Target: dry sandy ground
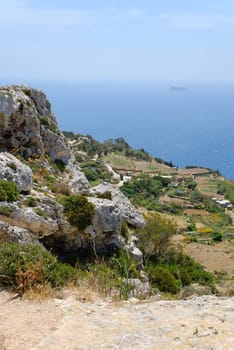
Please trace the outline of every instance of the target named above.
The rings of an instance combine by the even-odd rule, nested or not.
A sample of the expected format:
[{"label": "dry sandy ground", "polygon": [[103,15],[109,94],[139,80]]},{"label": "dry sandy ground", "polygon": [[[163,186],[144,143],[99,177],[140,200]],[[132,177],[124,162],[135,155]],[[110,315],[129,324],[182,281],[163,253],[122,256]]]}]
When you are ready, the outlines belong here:
[{"label": "dry sandy ground", "polygon": [[152,300],[144,302],[131,299],[127,302],[116,304],[104,300],[84,303],[78,300],[74,292],[67,293],[66,297],[62,299],[51,298],[41,303],[34,301],[16,299],[12,300],[10,294],[2,291],[0,295],[0,349],[11,350],[89,350],[112,349],[116,350],[145,349],[157,350],[164,349],[172,350],[176,349],[221,350],[234,349],[234,298],[220,298],[209,296],[205,296],[188,300],[172,301],[160,301]]}]

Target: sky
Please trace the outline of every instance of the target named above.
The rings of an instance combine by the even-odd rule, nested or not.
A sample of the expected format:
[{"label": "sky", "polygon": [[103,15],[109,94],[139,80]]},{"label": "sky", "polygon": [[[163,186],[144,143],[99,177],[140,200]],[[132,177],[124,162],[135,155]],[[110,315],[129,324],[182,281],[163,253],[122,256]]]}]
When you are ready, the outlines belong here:
[{"label": "sky", "polygon": [[16,81],[49,80],[83,81],[102,80],[134,80],[223,82],[234,83],[234,0],[95,0],[0,0],[0,34],[1,38],[0,73],[0,80]]}]

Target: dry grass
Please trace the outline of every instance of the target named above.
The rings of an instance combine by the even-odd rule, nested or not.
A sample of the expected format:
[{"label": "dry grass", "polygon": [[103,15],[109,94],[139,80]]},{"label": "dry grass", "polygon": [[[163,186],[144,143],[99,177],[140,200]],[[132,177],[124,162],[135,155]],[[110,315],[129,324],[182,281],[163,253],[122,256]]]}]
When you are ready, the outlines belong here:
[{"label": "dry grass", "polygon": [[197,243],[198,242],[186,243],[184,235],[177,235],[173,237],[173,242],[174,244],[182,246],[184,252],[192,257],[197,261],[203,265],[209,272],[222,271],[226,271],[229,276],[234,272],[234,241],[226,241],[210,244],[212,245]]}]

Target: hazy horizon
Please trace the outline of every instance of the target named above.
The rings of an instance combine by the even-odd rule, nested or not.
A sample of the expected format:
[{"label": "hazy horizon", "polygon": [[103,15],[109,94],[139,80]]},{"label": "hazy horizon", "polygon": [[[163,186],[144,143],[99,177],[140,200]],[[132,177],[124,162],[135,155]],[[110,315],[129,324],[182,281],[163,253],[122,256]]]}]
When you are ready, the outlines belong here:
[{"label": "hazy horizon", "polygon": [[31,0],[0,0],[1,65],[0,74],[2,80],[30,82],[34,80],[53,80],[108,81],[115,80],[188,82],[234,82],[234,72],[233,68],[234,54],[233,36],[234,24],[234,2],[230,0],[209,0],[205,1],[201,0],[192,1],[182,0],[147,0],[142,3],[138,0],[114,0],[110,2],[106,0],[89,0],[83,1],[71,0],[67,2],[60,0],[41,1]]}]

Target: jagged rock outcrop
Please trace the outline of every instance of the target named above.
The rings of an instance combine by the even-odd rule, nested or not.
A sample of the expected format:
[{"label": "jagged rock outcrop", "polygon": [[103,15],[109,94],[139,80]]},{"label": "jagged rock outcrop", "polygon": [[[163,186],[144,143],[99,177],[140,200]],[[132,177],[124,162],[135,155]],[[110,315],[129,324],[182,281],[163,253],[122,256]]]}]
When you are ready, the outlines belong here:
[{"label": "jagged rock outcrop", "polygon": [[27,192],[31,190],[32,188],[32,175],[33,175],[32,171],[28,166],[24,164],[11,154],[7,152],[0,152],[0,179],[10,181],[10,180],[16,183],[17,187],[20,192]]},{"label": "jagged rock outcrop", "polygon": [[[50,104],[44,93],[38,90],[24,86],[10,86],[0,88],[0,151],[0,178],[14,181],[21,192],[30,192],[34,198],[32,207],[28,206],[26,197],[21,196],[19,202],[13,203],[0,202],[0,207],[8,207],[11,211],[9,221],[5,220],[8,225],[19,228],[18,241],[22,240],[25,232],[25,240],[35,239],[41,241],[48,247],[63,252],[70,252],[89,247],[94,244],[97,251],[103,252],[126,243],[121,234],[121,225],[124,220],[132,228],[139,228],[145,225],[143,217],[123,194],[116,188],[110,185],[100,185],[91,189],[88,181],[76,161],[64,137],[58,127],[55,117],[52,112]],[[52,166],[46,167],[47,162],[45,156],[49,155],[52,161],[60,160],[67,166],[61,177],[55,176],[56,180],[68,185],[68,190],[75,194],[90,194],[89,201],[95,205],[96,211],[90,226],[82,231],[70,225],[63,213],[63,208],[56,200],[46,183],[35,183],[32,191],[32,170],[11,154],[16,154],[23,158],[40,157],[49,173],[54,171]],[[134,257],[134,253],[139,261],[141,253],[135,248],[133,243],[128,247]],[[104,194],[109,191],[113,199],[97,198],[99,194]],[[3,229],[11,235],[12,229],[7,226]],[[43,177],[43,171],[39,175]]]},{"label": "jagged rock outcrop", "polygon": [[9,86],[0,88],[0,149],[9,151],[13,153],[19,153],[23,158],[27,158],[35,156],[43,156],[47,153],[53,161],[57,159],[63,161],[66,165],[70,158],[71,154],[65,138],[61,133],[57,125],[56,119],[51,110],[51,106],[44,93],[38,90],[24,86]]},{"label": "jagged rock outcrop", "polygon": [[33,238],[40,239],[49,235],[57,234],[60,231],[59,226],[62,219],[63,207],[54,199],[47,196],[40,192],[32,191],[35,202],[32,208],[27,205],[27,199],[32,197],[30,196],[26,196],[19,202],[10,203],[1,201],[0,204],[0,208],[8,208],[10,212],[9,217],[11,221],[11,224],[20,228],[26,229]]},{"label": "jagged rock outcrop", "polygon": [[68,184],[71,188],[72,192],[75,194],[88,194],[90,189],[90,185],[85,175],[80,169],[79,165],[75,161],[74,156],[71,156],[71,158],[68,163],[66,167],[67,173],[67,178]]},{"label": "jagged rock outcrop", "polygon": [[[90,190],[90,194],[94,195],[103,194],[110,192],[112,197],[111,201],[114,206],[120,210],[122,218],[123,219],[130,225],[134,227],[135,228],[140,228],[144,226],[145,225],[145,221],[143,217],[139,212],[130,202],[119,189],[116,188],[111,185],[107,184],[101,184],[95,187],[94,187]],[[105,205],[105,201],[103,198],[103,205]],[[99,207],[101,206],[101,202],[99,202]]]},{"label": "jagged rock outcrop", "polygon": [[13,226],[4,221],[0,221],[0,229],[1,235],[5,235],[6,241],[10,241],[22,243],[22,244],[37,243],[38,241],[32,237],[28,230],[21,228],[17,226]]},{"label": "jagged rock outcrop", "polygon": [[93,219],[92,222],[93,229],[95,230],[96,234],[101,234],[107,232],[117,232],[121,229],[120,228],[123,217],[121,209],[114,202],[110,200],[106,199],[95,198],[89,197],[89,202],[93,203],[95,205],[96,211]]}]

